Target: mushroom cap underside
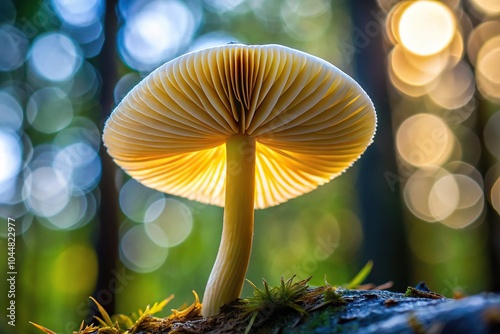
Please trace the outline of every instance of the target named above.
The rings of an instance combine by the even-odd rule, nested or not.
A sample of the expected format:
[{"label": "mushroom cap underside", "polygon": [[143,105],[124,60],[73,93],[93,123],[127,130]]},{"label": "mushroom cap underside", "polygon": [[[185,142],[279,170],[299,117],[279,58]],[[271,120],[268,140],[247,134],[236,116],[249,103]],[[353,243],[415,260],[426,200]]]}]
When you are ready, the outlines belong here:
[{"label": "mushroom cap underside", "polygon": [[226,169],[234,168],[226,162],[225,141],[233,135],[245,134],[256,139],[256,169],[255,208],[263,208],[279,204],[308,192],[338,176],[358,159],[372,141],[376,126],[376,115],[370,99],[355,81],[330,63],[302,52],[278,45],[251,46],[232,44],[189,53],[166,63],[154,71],[129,92],[116,108],[106,123],[103,138],[110,155],[127,173],[145,185],[163,192],[210,204],[223,206],[225,201],[225,185]]}]

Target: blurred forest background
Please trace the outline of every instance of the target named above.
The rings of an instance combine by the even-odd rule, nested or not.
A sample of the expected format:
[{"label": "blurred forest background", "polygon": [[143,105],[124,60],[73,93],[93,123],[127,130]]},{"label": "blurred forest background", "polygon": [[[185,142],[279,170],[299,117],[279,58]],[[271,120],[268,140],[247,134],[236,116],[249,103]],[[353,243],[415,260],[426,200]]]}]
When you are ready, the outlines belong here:
[{"label": "blurred forest background", "polygon": [[[487,290],[500,291],[500,111],[500,2],[493,0],[402,1],[290,0],[0,0],[0,268],[0,333],[36,333],[27,321],[34,321],[60,333],[71,333],[94,310],[87,296],[94,295],[110,312],[127,314],[175,293],[172,308],[193,301],[191,289],[202,294],[218,248],[222,225],[222,208],[208,206],[153,191],[132,180],[113,164],[102,148],[100,140],[104,121],[123,96],[155,67],[183,53],[233,41],[248,44],[276,43],[296,48],[328,60],[358,80],[372,98],[380,120],[375,141],[358,163],[341,177],[311,193],[269,209],[257,211],[253,252],[247,278],[259,285],[262,278],[275,285],[282,276],[312,277],[312,285],[322,285],[325,276],[330,284],[346,283],[371,258],[376,263],[368,281],[379,284],[393,280],[396,292],[423,279],[434,291],[449,296],[462,292],[472,294]],[[7,218],[16,219],[16,328],[7,325]],[[242,295],[252,293],[247,284]]]}]

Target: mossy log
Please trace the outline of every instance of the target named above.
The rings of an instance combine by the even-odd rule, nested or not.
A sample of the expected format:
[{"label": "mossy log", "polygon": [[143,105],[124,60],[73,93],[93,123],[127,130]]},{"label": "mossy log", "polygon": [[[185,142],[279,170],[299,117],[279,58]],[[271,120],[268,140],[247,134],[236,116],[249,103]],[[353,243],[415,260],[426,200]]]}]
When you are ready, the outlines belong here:
[{"label": "mossy log", "polygon": [[223,307],[223,312],[217,316],[208,318],[196,317],[178,322],[152,317],[146,318],[135,330],[135,334],[184,333],[357,333],[363,334],[378,333],[454,333],[500,333],[500,294],[485,293],[456,300],[445,298],[426,289],[425,285],[421,285],[416,288],[408,288],[406,294],[379,290],[357,290],[337,289],[328,297],[328,287],[322,287],[309,289],[306,297],[295,302],[305,313],[294,307],[263,307],[256,313],[243,312],[239,301]]}]

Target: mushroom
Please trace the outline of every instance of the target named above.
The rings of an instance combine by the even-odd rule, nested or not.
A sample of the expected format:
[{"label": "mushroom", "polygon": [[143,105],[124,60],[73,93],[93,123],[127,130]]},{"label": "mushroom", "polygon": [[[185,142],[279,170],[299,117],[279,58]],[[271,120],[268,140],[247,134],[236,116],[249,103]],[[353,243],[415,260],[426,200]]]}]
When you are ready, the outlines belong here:
[{"label": "mushroom", "polygon": [[221,306],[232,301],[240,296],[251,253],[254,224],[254,210],[276,205],[311,191],[339,175],[356,161],[372,141],[376,126],[376,115],[370,98],[353,79],[331,64],[314,56],[281,45],[253,45],[229,44],[222,46],[188,53],[166,63],[151,73],[127,94],[106,122],[103,139],[110,155],[129,175],[148,187],[200,202],[224,207],[223,229],[219,250],[204,293],[202,315],[207,316],[218,314]]}]

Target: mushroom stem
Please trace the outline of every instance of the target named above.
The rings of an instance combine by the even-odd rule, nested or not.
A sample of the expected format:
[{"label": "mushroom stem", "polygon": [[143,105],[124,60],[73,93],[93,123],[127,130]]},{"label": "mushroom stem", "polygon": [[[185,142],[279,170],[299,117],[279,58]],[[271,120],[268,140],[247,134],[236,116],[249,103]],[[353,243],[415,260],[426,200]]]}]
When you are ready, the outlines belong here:
[{"label": "mushroom stem", "polygon": [[224,218],[222,236],[216,260],[206,286],[203,302],[202,313],[204,317],[218,314],[221,306],[240,297],[250,257],[253,236],[254,214],[255,179],[255,139],[245,134],[237,134],[228,139],[226,143],[226,154],[227,158]]}]

